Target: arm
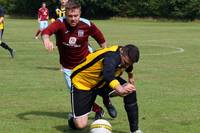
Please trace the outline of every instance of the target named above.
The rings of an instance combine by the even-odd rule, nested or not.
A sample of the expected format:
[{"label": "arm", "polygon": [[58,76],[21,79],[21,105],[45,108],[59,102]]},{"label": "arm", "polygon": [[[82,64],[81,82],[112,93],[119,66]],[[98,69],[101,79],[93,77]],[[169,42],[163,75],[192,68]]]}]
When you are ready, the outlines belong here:
[{"label": "arm", "polygon": [[53,50],[53,42],[50,41],[50,36],[47,34],[43,34],[42,36],[42,40],[45,47],[49,52],[52,52]]},{"label": "arm", "polygon": [[56,33],[59,29],[60,28],[59,25],[60,22],[58,21],[54,21],[56,22],[51,23],[47,28],[43,30],[41,34],[43,43],[46,49],[50,52],[54,51],[53,50],[53,43],[54,42],[50,41],[50,37],[51,35]]},{"label": "arm", "polygon": [[133,69],[133,65],[129,66],[125,71],[127,72],[128,76],[128,81],[129,83],[134,85],[134,84],[133,71],[132,73]]},{"label": "arm", "polygon": [[4,17],[0,16],[0,23],[3,23],[4,19]]},{"label": "arm", "polygon": [[101,48],[103,48],[107,47],[107,44],[103,35],[101,31],[97,28],[95,24],[91,23],[91,25],[90,29],[91,35],[97,42]]},{"label": "arm", "polygon": [[110,53],[106,55],[103,62],[104,67],[103,68],[103,76],[104,80],[108,83],[111,88],[114,89],[117,94],[123,96],[128,95],[128,94],[133,92],[134,90],[135,92],[135,87],[133,85],[129,84],[125,85],[127,86],[120,85],[119,81],[115,78],[115,71],[117,67],[120,63],[120,59],[118,55],[111,53]]},{"label": "arm", "polygon": [[129,83],[134,85],[134,81],[133,74],[134,73],[130,72],[128,74],[128,81]]},{"label": "arm", "polygon": [[39,8],[38,13],[38,23],[40,23],[41,17],[41,13]]},{"label": "arm", "polygon": [[49,10],[47,8],[47,21],[49,18]]}]

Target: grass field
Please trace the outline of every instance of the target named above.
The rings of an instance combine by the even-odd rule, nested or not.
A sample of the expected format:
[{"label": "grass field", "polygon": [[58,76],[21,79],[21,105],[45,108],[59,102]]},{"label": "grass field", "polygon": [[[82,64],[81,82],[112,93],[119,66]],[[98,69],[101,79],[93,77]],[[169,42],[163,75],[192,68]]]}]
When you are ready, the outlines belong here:
[{"label": "grass field", "polygon": [[[200,87],[199,83],[200,79],[200,23],[196,22],[159,22],[151,20],[117,19],[119,20],[101,20],[95,21],[96,25],[100,27],[105,35],[109,45],[116,44],[124,45],[128,43],[134,43],[141,49],[141,58],[139,63],[135,67],[135,76],[138,95],[138,99],[140,115],[140,127],[144,133],[200,133]],[[67,128],[67,114],[71,111],[70,106],[69,92],[66,88],[62,72],[59,71],[58,53],[56,48],[53,53],[48,53],[44,48],[40,40],[35,40],[34,35],[37,29],[37,20],[6,19],[6,28],[4,34],[4,41],[16,50],[16,57],[14,60],[10,59],[8,53],[4,49],[0,48],[0,132],[5,133],[59,133],[63,132],[70,133],[75,133]],[[128,133],[129,129],[126,116],[121,98],[113,98],[112,100],[118,111],[118,116],[114,121],[106,113],[105,119],[109,120],[113,127],[113,133]],[[90,114],[90,123],[93,121],[94,113]],[[88,133],[88,129],[78,132],[77,133]],[[98,47],[91,38],[94,48]],[[98,103],[102,105],[102,100],[98,98]]]}]

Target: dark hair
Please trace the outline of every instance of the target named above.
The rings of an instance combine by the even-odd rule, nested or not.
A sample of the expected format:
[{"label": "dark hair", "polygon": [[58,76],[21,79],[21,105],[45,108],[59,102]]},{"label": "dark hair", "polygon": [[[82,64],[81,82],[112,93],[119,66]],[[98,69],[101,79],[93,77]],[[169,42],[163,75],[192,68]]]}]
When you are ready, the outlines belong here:
[{"label": "dark hair", "polygon": [[81,9],[81,7],[80,3],[76,2],[78,1],[73,0],[69,0],[66,5],[65,7],[67,11],[68,10],[79,8]]},{"label": "dark hair", "polygon": [[122,47],[122,54],[128,56],[129,59],[133,62],[138,62],[139,61],[139,57],[140,55],[138,47],[132,44],[129,44]]}]

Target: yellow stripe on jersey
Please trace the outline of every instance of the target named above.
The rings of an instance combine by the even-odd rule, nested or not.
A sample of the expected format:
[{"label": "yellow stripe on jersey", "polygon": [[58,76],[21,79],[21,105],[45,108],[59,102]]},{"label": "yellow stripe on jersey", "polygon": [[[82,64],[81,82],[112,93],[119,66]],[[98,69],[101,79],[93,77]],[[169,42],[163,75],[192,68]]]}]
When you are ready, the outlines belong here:
[{"label": "yellow stripe on jersey", "polygon": [[62,9],[56,9],[56,14],[58,17],[58,18],[66,16],[65,15],[65,8],[60,8]]},{"label": "yellow stripe on jersey", "polygon": [[[0,25],[0,29],[4,29],[4,22],[1,22]],[[2,18],[4,17],[0,17],[0,19]]]},{"label": "yellow stripe on jersey", "polygon": [[101,49],[96,51],[92,53],[87,56],[85,61],[73,69],[72,77],[71,75],[73,85],[77,88],[81,90],[90,90],[98,85],[101,85],[106,83],[101,81],[103,80],[102,74],[102,70],[103,64],[102,62],[104,58],[104,55],[109,52],[113,52],[118,50],[119,46],[112,46],[112,47]]},{"label": "yellow stripe on jersey", "polygon": [[120,85],[119,81],[115,79],[116,80],[112,80],[109,84],[110,87],[112,88],[116,88],[116,86]]}]

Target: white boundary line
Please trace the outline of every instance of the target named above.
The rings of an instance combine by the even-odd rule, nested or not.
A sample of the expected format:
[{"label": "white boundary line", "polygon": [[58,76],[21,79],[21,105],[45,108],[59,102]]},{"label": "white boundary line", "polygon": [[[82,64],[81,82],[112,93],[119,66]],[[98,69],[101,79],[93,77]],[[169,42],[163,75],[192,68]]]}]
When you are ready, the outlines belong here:
[{"label": "white boundary line", "polygon": [[159,53],[158,51],[158,53],[146,54],[141,54],[145,56],[148,55],[167,55],[181,53],[185,51],[183,48],[170,46],[156,45],[149,44],[147,45],[139,45],[139,47],[142,46],[153,46],[167,48],[175,49],[175,50],[168,52]]},{"label": "white boundary line", "polygon": [[[143,53],[145,54],[141,54],[145,56],[149,55],[147,56],[152,55],[156,55],[154,56],[163,55],[168,55],[172,54],[183,53],[185,50],[184,49],[180,47],[168,46],[161,45],[147,44],[142,44],[138,45],[139,47],[142,46],[151,46],[155,47],[153,46],[167,48],[175,49],[175,50],[168,52],[159,53],[159,52],[157,53],[147,54]],[[28,41],[30,42],[23,41],[25,42],[20,41],[16,42],[12,41],[9,42],[20,43],[42,43],[42,41],[37,41],[37,40],[35,41],[30,41],[32,42]],[[141,42],[154,42],[152,41],[156,42],[155,41],[157,42],[157,40],[145,40]],[[125,42],[124,40],[123,44],[122,41],[118,41],[115,43],[110,43],[113,44],[118,44],[122,43],[123,45]],[[93,40],[89,41],[92,42],[96,42]],[[168,40],[170,39],[165,39]],[[130,39],[129,41],[131,41]]]}]

